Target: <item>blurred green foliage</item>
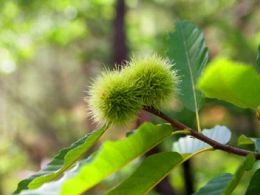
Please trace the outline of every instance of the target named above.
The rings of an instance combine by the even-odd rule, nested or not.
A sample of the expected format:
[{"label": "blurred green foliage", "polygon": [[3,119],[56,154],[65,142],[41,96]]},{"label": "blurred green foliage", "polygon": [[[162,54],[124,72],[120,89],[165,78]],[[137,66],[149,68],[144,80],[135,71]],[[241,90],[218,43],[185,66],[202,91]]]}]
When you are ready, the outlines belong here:
[{"label": "blurred green foliage", "polygon": [[[112,43],[114,29],[115,7],[115,0],[89,0],[85,1],[51,0],[42,1],[36,0],[0,0],[0,130],[1,136],[0,143],[0,194],[10,194],[15,188],[18,181],[28,175],[28,169],[35,170],[60,148],[67,145],[85,133],[86,129],[93,129],[94,125],[86,117],[87,109],[83,100],[86,95],[87,87],[92,78],[104,68],[104,64],[113,64],[112,57],[113,48]],[[154,53],[165,54],[166,35],[178,19],[187,19],[198,25],[204,32],[209,50],[211,59],[217,56],[225,57],[256,66],[256,60],[257,48],[260,42],[260,1],[256,0],[174,0],[126,0],[127,11],[125,19],[126,23],[127,44],[131,55],[146,55]],[[201,112],[202,125],[207,126],[218,123],[223,123],[227,124],[239,133],[243,133],[255,137],[259,134],[259,124],[251,111],[238,109],[228,104],[215,106],[217,102],[206,100],[206,105]],[[238,159],[234,157],[225,155],[211,154],[210,158],[202,156],[200,160],[195,159],[195,168],[198,172],[196,188],[200,187],[202,182],[207,181],[221,170],[231,169],[238,164]],[[181,105],[173,105],[180,118],[193,122]],[[180,178],[173,184],[177,191],[182,192],[181,177],[177,174],[172,177]],[[120,137],[124,133],[116,130],[105,136],[111,138]],[[206,163],[211,166],[206,170],[199,167],[199,163]],[[218,163],[225,158],[226,164]],[[184,112],[188,115],[179,115]],[[95,193],[99,194],[98,187]]]}]

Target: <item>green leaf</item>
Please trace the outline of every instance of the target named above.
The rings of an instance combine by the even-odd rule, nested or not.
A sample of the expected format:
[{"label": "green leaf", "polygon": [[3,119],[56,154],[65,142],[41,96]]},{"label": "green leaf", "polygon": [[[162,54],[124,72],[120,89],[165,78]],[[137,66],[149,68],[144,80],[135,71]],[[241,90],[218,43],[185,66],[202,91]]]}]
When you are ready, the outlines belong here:
[{"label": "green leaf", "polygon": [[251,170],[255,162],[255,158],[253,154],[249,154],[245,159],[241,165],[238,168],[232,178],[228,184],[225,188],[224,192],[222,193],[225,195],[230,195],[236,187],[241,179],[245,172]]},{"label": "green leaf", "polygon": [[[204,148],[211,147],[211,146],[206,143],[199,140],[190,136],[187,136],[180,138],[178,141],[173,143],[173,150],[177,152],[182,154],[186,154],[193,153]],[[231,132],[227,127],[218,125],[210,129],[204,129],[202,132],[204,135],[222,144],[227,144],[230,140],[231,136]]]},{"label": "green leaf", "polygon": [[145,159],[140,166],[136,169],[132,175],[120,184],[116,188],[111,190],[110,193],[111,195],[118,194],[146,194],[167,175],[169,174],[169,172],[177,166],[188,160],[193,157],[201,153],[211,150],[211,148],[204,148],[191,154],[185,154],[181,155],[175,152],[166,152],[158,153]]},{"label": "green leaf", "polygon": [[198,83],[199,88],[206,96],[223,100],[244,108],[251,108],[256,109],[259,104],[260,106],[260,84],[260,76],[252,66],[248,66],[240,63],[235,62],[225,59],[217,59],[210,64],[200,79]]},{"label": "green leaf", "polygon": [[70,178],[80,170],[80,168],[91,160],[92,154],[89,158],[82,160],[78,161],[73,167],[65,172],[62,177],[61,177],[57,180],[46,183],[38,188],[36,189],[32,189],[24,190],[18,195],[47,195],[51,194],[56,195],[60,194],[61,190],[61,187],[64,182]]},{"label": "green leaf", "polygon": [[203,187],[197,192],[193,195],[230,195],[238,184],[243,175],[245,171],[247,171],[251,170],[255,162],[255,158],[253,154],[249,154],[238,168],[235,173],[234,175],[227,173],[220,176],[216,177],[211,180]]},{"label": "green leaf", "polygon": [[107,194],[110,195],[118,195],[125,194],[130,195],[145,194],[149,191],[157,184],[175,167],[181,163],[182,159],[183,159],[181,155],[175,152],[161,152],[163,153],[158,153],[153,155],[146,158],[139,167],[135,170],[133,174],[114,189],[113,189]]},{"label": "green leaf", "polygon": [[260,179],[260,169],[258,169],[254,174],[250,181],[249,185],[246,191],[245,195],[255,195],[260,194],[260,187],[259,183]]},{"label": "green leaf", "polygon": [[244,135],[242,135],[238,138],[237,143],[237,145],[241,148],[252,151],[255,151],[255,145],[252,139]]},{"label": "green leaf", "polygon": [[249,145],[254,144],[253,140],[250,138],[244,135],[241,135],[238,139],[238,145]]},{"label": "green leaf", "polygon": [[181,82],[180,85],[180,97],[185,107],[186,107],[190,110],[197,112],[198,110],[198,104],[200,100],[200,94],[195,88],[196,83],[197,79],[200,75],[202,70],[206,64],[208,59],[208,51],[206,47],[203,34],[200,29],[193,24],[187,21],[181,21],[177,23],[174,32],[169,34],[168,49],[168,55],[169,59],[175,62],[175,67],[178,71],[178,75],[180,75]]},{"label": "green leaf", "polygon": [[[64,183],[65,182],[79,172],[83,166],[90,163],[96,155],[92,155],[92,156],[86,159],[80,161],[71,169],[65,172],[65,173],[60,179],[46,184],[41,186],[41,187],[36,189],[26,190],[21,193],[21,195],[39,195],[52,194],[50,193],[57,194],[61,194],[61,189]],[[168,163],[173,163],[173,161],[167,161],[172,158],[168,156],[166,161],[163,157],[164,160],[160,163],[161,161],[159,157],[155,158],[158,159],[157,165],[159,164],[161,165],[155,169],[151,169],[154,171],[158,169],[162,171],[164,171],[164,173],[162,173],[158,172],[158,174],[152,172],[154,176],[157,175],[159,176],[156,178],[154,177],[155,180],[152,183],[151,180],[146,180],[142,181],[143,186],[148,189],[149,187],[149,190],[156,184],[163,179],[168,172],[169,174],[169,169],[167,173],[166,173],[164,168],[162,169],[161,170],[160,166],[164,166],[163,164],[166,163],[168,166]],[[204,149],[194,152],[196,153],[182,155],[182,159],[178,164],[174,164],[171,168],[172,169],[189,159],[201,153],[211,150],[211,148],[204,148]],[[142,172],[147,170],[148,169],[140,168],[144,165],[141,164],[140,166],[133,174],[134,177],[130,176],[130,177],[134,179],[136,174],[137,176],[143,173],[138,173],[138,172]],[[147,159],[145,159],[142,163],[146,163],[147,166]],[[151,174],[150,168],[149,170],[150,174]],[[134,191],[135,189],[130,188]],[[140,188],[141,190],[141,185]],[[130,194],[130,189],[129,192]]]},{"label": "green leaf", "polygon": [[79,194],[89,189],[95,185],[108,176],[117,171],[134,159],[143,154],[161,142],[167,137],[171,136],[172,130],[169,125],[161,125],[157,126],[150,123],[145,123],[137,129],[137,131],[131,135],[121,140],[112,142],[113,141],[109,141],[103,144],[103,145],[94,157],[92,161],[82,166],[78,173],[70,179],[66,180],[62,188],[61,194],[64,195]]},{"label": "green leaf", "polygon": [[42,185],[43,184],[51,181],[58,178],[88,151],[107,129],[107,127],[104,127],[100,129],[88,134],[80,139],[74,143],[69,147],[61,150],[53,159],[47,166],[47,167],[41,170],[27,179],[23,180],[19,183],[17,188],[14,194],[16,194],[20,192],[25,189],[29,189],[36,188]]},{"label": "green leaf", "polygon": [[259,152],[260,152],[260,138],[256,138],[248,137],[244,135],[241,135],[238,140],[238,145],[241,146],[249,146],[253,145],[254,149],[254,151]]},{"label": "green leaf", "polygon": [[197,192],[193,195],[219,195],[223,194],[223,193],[228,182],[230,182],[232,178],[232,174],[227,174],[227,173],[220,176],[216,177],[211,180],[203,187]]}]

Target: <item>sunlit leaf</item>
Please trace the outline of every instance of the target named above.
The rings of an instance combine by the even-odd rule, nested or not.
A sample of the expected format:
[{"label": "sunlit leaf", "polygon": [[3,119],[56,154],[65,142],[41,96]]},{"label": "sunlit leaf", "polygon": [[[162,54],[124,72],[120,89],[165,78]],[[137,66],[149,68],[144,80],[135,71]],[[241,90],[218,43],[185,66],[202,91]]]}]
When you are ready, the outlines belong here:
[{"label": "sunlit leaf", "polygon": [[[181,138],[178,141],[173,144],[173,150],[179,153],[185,154],[186,153],[193,153],[203,148],[212,147],[206,143],[199,140],[190,136],[186,136]],[[204,129],[202,132],[204,135],[220,143],[224,144],[228,143],[231,137],[231,132],[227,127],[223,126],[215,126],[214,128],[210,129]]]},{"label": "sunlit leaf", "polygon": [[109,192],[108,195],[118,195],[125,194],[130,195],[145,194],[149,191],[168,174],[173,168],[181,163],[182,159],[183,159],[181,155],[175,152],[161,152],[163,153],[158,153],[153,155],[146,158],[139,167],[135,170],[133,174],[117,187]]},{"label": "sunlit leaf", "polygon": [[193,111],[197,111],[200,98],[199,92],[195,88],[196,82],[208,60],[208,51],[205,45],[203,34],[200,29],[193,24],[187,21],[181,21],[176,23],[175,31],[169,35],[168,48],[168,55],[169,59],[175,62],[175,67],[178,71],[178,75],[180,75],[180,97],[185,106],[189,109]]},{"label": "sunlit leaf", "polygon": [[200,79],[198,85],[199,89],[208,97],[215,98],[229,102],[241,107],[246,108],[251,108],[256,109],[259,104],[260,106],[260,84],[260,76],[252,66],[247,66],[247,65],[235,62],[225,59],[219,59],[212,62],[205,71],[205,72]]},{"label": "sunlit leaf", "polygon": [[91,162],[86,164],[82,166],[77,174],[63,184],[61,194],[64,195],[79,194],[89,189],[95,185],[108,176],[117,171],[134,159],[143,154],[161,142],[165,138],[170,136],[172,132],[171,126],[167,125],[163,125],[157,126],[150,123],[146,123],[139,127],[136,132],[121,140],[112,142],[110,141],[104,143]]},{"label": "sunlit leaf", "polygon": [[51,181],[58,178],[88,151],[107,129],[106,127],[105,127],[88,134],[77,141],[71,145],[71,146],[60,151],[47,166],[47,167],[41,170],[27,179],[23,180],[19,183],[17,188],[15,192],[13,193],[18,193],[25,189],[32,188],[36,188],[47,182]]}]

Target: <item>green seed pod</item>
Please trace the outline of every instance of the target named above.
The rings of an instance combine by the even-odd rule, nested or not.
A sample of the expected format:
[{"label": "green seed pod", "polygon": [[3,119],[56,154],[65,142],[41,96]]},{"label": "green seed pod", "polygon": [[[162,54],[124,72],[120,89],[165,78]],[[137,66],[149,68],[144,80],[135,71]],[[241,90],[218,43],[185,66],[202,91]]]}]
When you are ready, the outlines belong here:
[{"label": "green seed pod", "polygon": [[102,124],[123,125],[135,118],[142,107],[140,99],[136,95],[134,83],[129,82],[128,79],[123,77],[124,75],[117,71],[113,71],[111,72],[106,72],[101,75],[93,84],[90,89],[88,101],[90,109],[93,119],[97,122]]},{"label": "green seed pod", "polygon": [[93,84],[90,91],[88,100],[91,114],[95,121],[102,124],[122,125],[136,118],[137,114],[141,110],[143,106],[152,106],[157,108],[168,102],[176,93],[177,89],[178,79],[175,72],[172,69],[173,65],[168,61],[156,56],[143,59],[134,59],[121,71],[104,72]]},{"label": "green seed pod", "polygon": [[143,106],[152,106],[157,108],[168,102],[176,93],[177,89],[178,79],[174,70],[173,71],[173,66],[170,62],[159,57],[154,55],[154,56],[142,59],[134,59],[130,62],[128,67],[123,70],[123,74],[128,75],[129,81],[135,83],[136,91],[138,97],[142,97]]}]

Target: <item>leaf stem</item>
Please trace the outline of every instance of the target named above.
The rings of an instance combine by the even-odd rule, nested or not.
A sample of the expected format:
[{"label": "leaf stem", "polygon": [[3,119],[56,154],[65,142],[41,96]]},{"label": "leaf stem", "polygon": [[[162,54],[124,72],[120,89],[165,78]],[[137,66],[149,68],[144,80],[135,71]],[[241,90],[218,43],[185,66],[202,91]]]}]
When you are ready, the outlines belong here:
[{"label": "leaf stem", "polygon": [[189,131],[189,134],[194,137],[208,144],[214,148],[215,149],[221,150],[226,152],[228,153],[232,153],[241,156],[246,156],[251,153],[254,155],[257,160],[259,160],[260,158],[260,153],[250,151],[238,148],[233,146],[222,144],[208,137],[201,133],[196,131],[177,120],[171,118],[167,115],[156,109],[152,107],[144,107],[143,109],[148,112],[153,114],[161,118],[170,123],[173,128],[181,129]]},{"label": "leaf stem", "polygon": [[206,147],[208,148],[204,148],[197,151],[193,153],[192,153],[189,155],[185,157],[184,158],[181,163],[185,162],[186,161],[199,154],[207,151],[212,151],[215,149],[211,147]]},{"label": "leaf stem", "polygon": [[[198,131],[199,132],[203,131],[201,129],[200,122],[199,115],[197,107],[196,106],[196,111],[195,112],[196,116],[196,120]],[[196,99],[196,98],[195,97],[195,99]]]},{"label": "leaf stem", "polygon": [[190,133],[190,131],[188,130],[179,130],[175,131],[171,134],[173,135],[180,134],[184,134],[189,135]]}]

